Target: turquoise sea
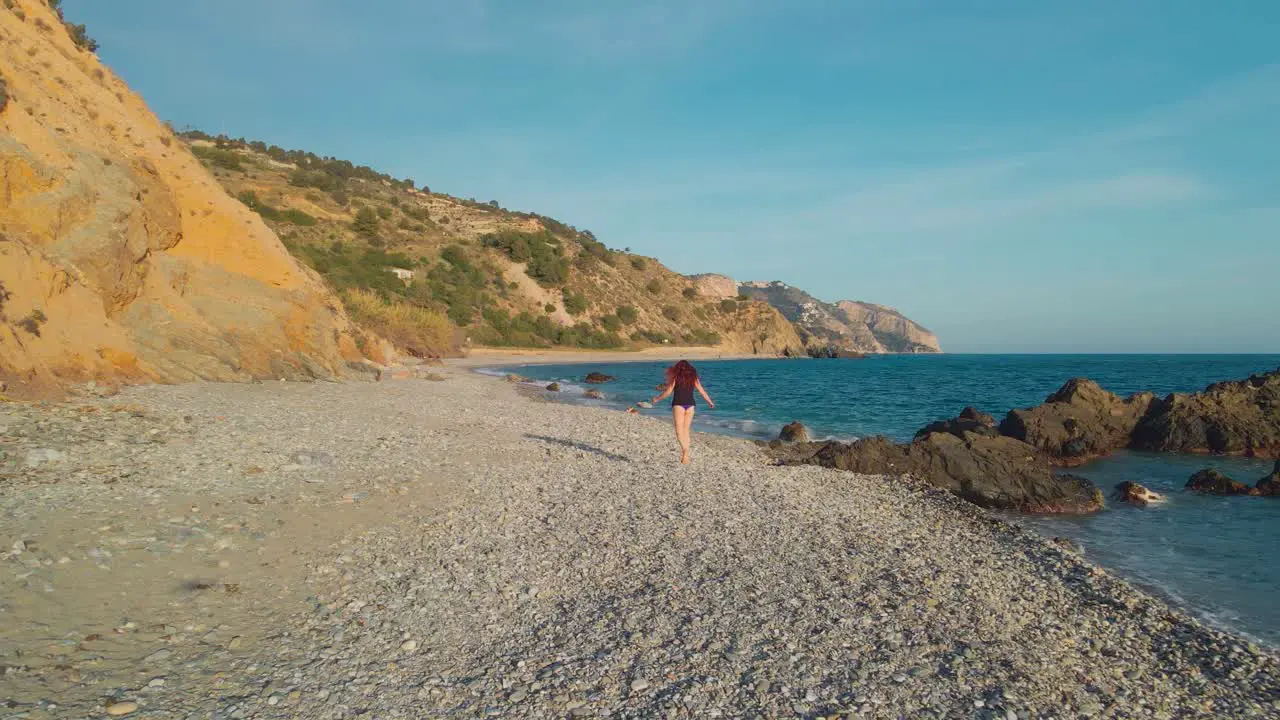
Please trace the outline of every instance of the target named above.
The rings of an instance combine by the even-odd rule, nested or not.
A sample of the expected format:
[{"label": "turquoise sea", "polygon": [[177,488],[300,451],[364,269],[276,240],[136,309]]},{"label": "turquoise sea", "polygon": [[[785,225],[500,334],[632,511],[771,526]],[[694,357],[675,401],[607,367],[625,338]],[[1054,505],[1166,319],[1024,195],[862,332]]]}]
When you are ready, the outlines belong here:
[{"label": "turquoise sea", "polygon": [[[694,429],[758,439],[773,439],[782,425],[794,419],[804,422],[817,437],[850,439],[878,433],[906,441],[926,422],[954,416],[968,404],[1001,418],[1010,408],[1036,405],[1071,377],[1086,376],[1116,393],[1195,391],[1215,382],[1280,368],[1280,355],[954,355],[878,356],[862,360],[774,360],[703,361],[695,363],[718,408],[711,412],[700,401]],[[1237,480],[1252,483],[1269,472],[1273,462],[1234,458],[1192,457],[1122,452],[1072,471],[1091,479],[1107,492],[1121,480],[1134,480],[1169,496],[1167,505],[1137,509],[1113,503],[1104,511],[1087,517],[1018,519],[1049,535],[1067,535],[1079,541],[1093,560],[1214,624],[1246,634],[1280,648],[1280,567],[1274,556],[1280,545],[1280,498],[1204,498],[1181,491],[1188,477],[1203,467],[1216,467]],[[553,396],[562,401],[623,407],[651,398],[667,363],[619,363],[525,366],[517,372],[540,381],[559,381],[565,391]],[[603,386],[604,402],[582,398],[584,374],[595,369],[619,378]],[[665,406],[641,412],[665,417],[670,411]]]}]

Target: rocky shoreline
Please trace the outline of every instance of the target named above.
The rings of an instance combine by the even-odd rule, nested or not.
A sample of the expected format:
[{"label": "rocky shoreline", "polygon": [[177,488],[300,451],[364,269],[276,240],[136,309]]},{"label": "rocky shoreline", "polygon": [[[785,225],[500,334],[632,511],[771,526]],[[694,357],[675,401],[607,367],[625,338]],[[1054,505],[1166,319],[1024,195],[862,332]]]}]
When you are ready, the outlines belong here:
[{"label": "rocky shoreline", "polygon": [[[1162,399],[1142,392],[1123,399],[1086,378],[1072,378],[1037,407],[1010,410],[1002,421],[968,406],[955,418],[933,422],[919,430],[911,443],[895,443],[881,436],[851,442],[797,442],[804,427],[795,421],[767,450],[781,464],[810,464],[856,472],[911,474],[983,507],[1032,513],[1083,514],[1103,509],[1105,495],[1088,479],[1056,470],[1075,467],[1123,448],[1160,452],[1280,458],[1280,369],[1243,380],[1215,383],[1199,393],[1173,393]],[[1280,495],[1280,461],[1275,472],[1250,488],[1228,478],[1191,478],[1186,488],[1196,492],[1226,495]],[[1150,490],[1124,482],[1116,489],[1119,499],[1145,506]]]},{"label": "rocky shoreline", "polygon": [[603,409],[528,401],[517,386],[446,367],[436,379],[348,383],[149,386],[46,406],[0,403],[0,499],[6,553],[0,593],[0,717],[425,717],[436,716],[585,717],[1275,717],[1280,715],[1280,664],[1274,652],[1211,629],[1101,570],[1075,553],[916,479],[773,465],[746,441],[699,434],[692,467],[678,467],[665,423]]}]

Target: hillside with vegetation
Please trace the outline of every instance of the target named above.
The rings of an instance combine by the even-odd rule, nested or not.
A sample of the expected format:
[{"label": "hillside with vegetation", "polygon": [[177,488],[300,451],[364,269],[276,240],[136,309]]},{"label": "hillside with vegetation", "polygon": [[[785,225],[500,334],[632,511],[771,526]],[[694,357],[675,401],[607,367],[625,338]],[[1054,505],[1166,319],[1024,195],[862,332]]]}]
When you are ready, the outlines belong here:
[{"label": "hillside with vegetation", "polygon": [[542,215],[505,209],[497,202],[457,198],[345,161],[265,144],[189,131],[179,134],[225,188],[275,230],[292,253],[316,270],[339,294],[353,319],[416,356],[441,355],[470,346],[629,348],[656,345],[718,346],[726,352],[777,355],[804,352],[793,326],[767,302],[703,295],[695,279],[673,272],[654,259],[609,247],[588,231]]}]

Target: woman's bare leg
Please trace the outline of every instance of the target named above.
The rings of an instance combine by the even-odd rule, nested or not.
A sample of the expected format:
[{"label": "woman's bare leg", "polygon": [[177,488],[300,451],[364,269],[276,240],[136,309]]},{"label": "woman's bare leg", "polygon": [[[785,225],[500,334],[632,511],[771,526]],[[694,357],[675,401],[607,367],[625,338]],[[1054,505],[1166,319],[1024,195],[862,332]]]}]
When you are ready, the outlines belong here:
[{"label": "woman's bare leg", "polygon": [[673,406],[672,410],[673,418],[673,424],[677,440],[681,450],[681,463],[689,463],[689,442],[686,427],[685,416],[692,411],[679,406]]},{"label": "woman's bare leg", "polygon": [[684,450],[682,463],[689,463],[689,452],[691,445],[691,426],[695,411],[695,407],[689,407],[684,414],[683,423],[683,432],[684,440],[683,444]]}]

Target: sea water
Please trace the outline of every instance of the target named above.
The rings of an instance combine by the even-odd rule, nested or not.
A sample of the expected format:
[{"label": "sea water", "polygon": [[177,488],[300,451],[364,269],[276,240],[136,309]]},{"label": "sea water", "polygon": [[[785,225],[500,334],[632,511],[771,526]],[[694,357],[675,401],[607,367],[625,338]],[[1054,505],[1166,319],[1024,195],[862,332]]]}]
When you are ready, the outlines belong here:
[{"label": "sea water", "polygon": [[[784,423],[799,419],[815,437],[850,440],[879,433],[904,442],[929,421],[952,417],[970,404],[1000,419],[1010,408],[1036,406],[1071,377],[1088,377],[1120,395],[1146,390],[1158,394],[1199,390],[1211,383],[1280,368],[1280,355],[954,355],[878,356],[862,360],[772,360],[699,361],[695,364],[717,407],[710,411],[700,397],[694,428],[756,439],[772,439]],[[1269,472],[1273,463],[1247,459],[1120,452],[1071,471],[1094,480],[1106,493],[1121,480],[1133,480],[1168,496],[1167,504],[1140,508],[1110,502],[1104,511],[1084,517],[1027,517],[1019,520],[1048,535],[1067,535],[1079,541],[1093,560],[1210,622],[1280,647],[1280,498],[1198,496],[1182,490],[1190,474],[1209,466],[1250,485]],[[554,396],[561,401],[625,407],[654,396],[667,363],[620,363],[524,366],[517,372],[541,382],[559,381],[564,391]],[[597,387],[607,395],[604,401],[585,400],[583,376],[591,370],[616,376],[617,380]],[[641,411],[658,417],[670,413],[665,405]]]}]

